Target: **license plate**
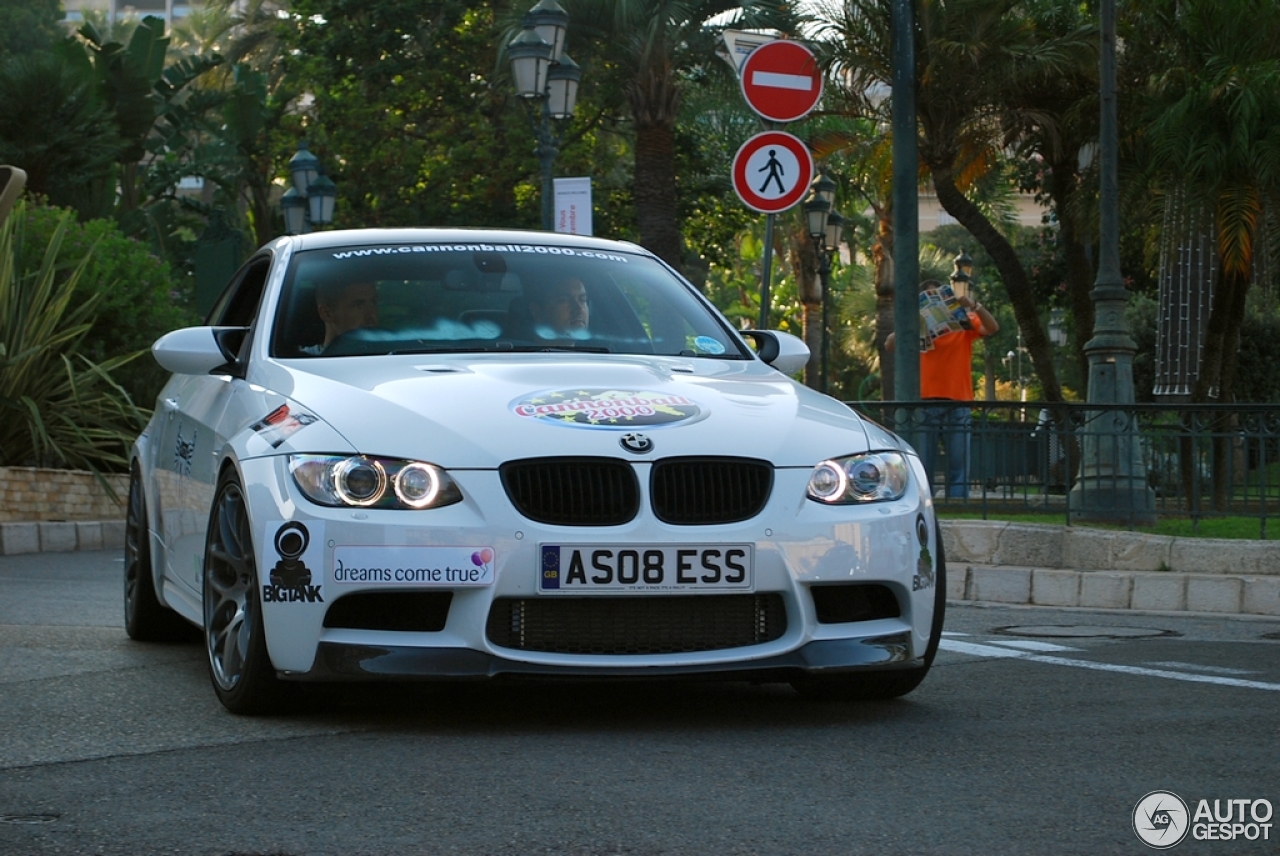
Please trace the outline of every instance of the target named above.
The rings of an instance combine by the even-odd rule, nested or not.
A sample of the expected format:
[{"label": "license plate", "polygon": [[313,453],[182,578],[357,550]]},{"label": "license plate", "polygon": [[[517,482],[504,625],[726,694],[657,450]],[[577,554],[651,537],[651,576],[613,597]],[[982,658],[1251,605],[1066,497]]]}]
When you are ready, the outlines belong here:
[{"label": "license plate", "polygon": [[751,591],[753,587],[753,545],[720,545],[712,546],[662,545],[639,547],[612,545],[544,545],[540,547],[541,562],[539,592],[546,594],[651,594],[667,592],[702,592]]}]

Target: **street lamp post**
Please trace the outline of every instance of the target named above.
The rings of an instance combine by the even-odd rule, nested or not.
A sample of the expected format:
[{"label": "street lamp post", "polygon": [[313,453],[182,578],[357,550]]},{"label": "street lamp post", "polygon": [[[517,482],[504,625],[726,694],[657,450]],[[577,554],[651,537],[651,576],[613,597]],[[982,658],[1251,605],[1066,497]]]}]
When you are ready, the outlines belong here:
[{"label": "street lamp post", "polygon": [[293,235],[309,233],[313,227],[328,225],[333,219],[337,191],[335,183],[324,174],[321,162],[309,150],[306,141],[300,141],[298,150],[288,162],[293,186],[282,195],[281,204],[287,234]]},{"label": "street lamp post", "polygon": [[1100,132],[1099,265],[1091,297],[1096,311],[1092,338],[1084,346],[1089,372],[1087,403],[1112,406],[1108,409],[1089,412],[1083,429],[1079,478],[1069,493],[1069,512],[1091,522],[1126,522],[1132,525],[1153,525],[1156,521],[1154,496],[1142,470],[1142,459],[1134,412],[1123,407],[1135,403],[1132,367],[1136,346],[1127,330],[1124,313],[1129,296],[1119,266],[1118,120],[1116,98],[1116,0],[1103,0],[1100,7],[1101,39],[1100,64]]},{"label": "street lamp post", "polygon": [[552,232],[554,225],[553,170],[561,139],[556,123],[570,119],[574,112],[582,69],[563,51],[569,16],[555,0],[540,0],[522,20],[522,31],[506,46],[517,93],[525,105],[536,139],[535,154],[540,164],[542,229]]},{"label": "street lamp post", "polygon": [[832,209],[836,187],[836,183],[823,173],[818,176],[811,185],[810,193],[803,206],[809,235],[813,243],[818,263],[818,270],[821,293],[821,329],[819,390],[825,394],[828,389],[829,327],[828,321],[830,276],[833,254],[837,249],[842,234],[844,218]]}]

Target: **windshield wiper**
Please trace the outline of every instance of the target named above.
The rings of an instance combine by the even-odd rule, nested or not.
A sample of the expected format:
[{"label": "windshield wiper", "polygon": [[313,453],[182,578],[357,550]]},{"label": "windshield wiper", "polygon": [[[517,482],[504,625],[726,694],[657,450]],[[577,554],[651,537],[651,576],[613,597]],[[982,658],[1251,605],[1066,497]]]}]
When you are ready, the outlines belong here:
[{"label": "windshield wiper", "polygon": [[549,345],[532,345],[528,346],[516,346],[500,349],[504,352],[533,353],[542,352],[568,352],[601,353],[606,354],[611,352],[608,348],[596,346],[579,346],[567,345],[563,346]]}]

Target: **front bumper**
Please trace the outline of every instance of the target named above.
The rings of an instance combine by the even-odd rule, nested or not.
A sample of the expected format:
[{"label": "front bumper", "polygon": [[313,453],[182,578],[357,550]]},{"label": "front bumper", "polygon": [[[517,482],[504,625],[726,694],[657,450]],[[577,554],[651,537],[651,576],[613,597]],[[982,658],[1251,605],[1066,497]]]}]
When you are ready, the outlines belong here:
[{"label": "front bumper", "polygon": [[[932,586],[936,531],[929,496],[914,490],[896,502],[829,508],[803,498],[808,471],[777,470],[771,499],[760,515],[740,523],[710,526],[668,526],[644,514],[623,526],[573,527],[539,525],[519,515],[507,500],[496,471],[454,472],[466,501],[455,505],[421,512],[321,508],[300,497],[279,457],[241,461],[241,472],[249,497],[260,576],[306,568],[308,584],[287,589],[264,585],[263,619],[269,656],[280,675],[289,680],[474,678],[504,676],[658,677],[696,675],[776,679],[829,671],[909,668],[919,665],[928,642],[936,594]],[[778,595],[785,607],[785,632],[758,644],[675,653],[588,654],[507,648],[493,642],[485,628],[497,600],[557,598],[538,591],[540,543],[573,544],[752,544],[755,558],[754,593]],[[449,587],[448,582],[364,585],[334,572],[339,560],[359,558],[359,551],[400,547],[492,552],[492,575],[481,585]],[[335,603],[352,594],[414,592],[451,590],[446,622],[438,628],[403,631],[326,625],[326,615]],[[897,616],[835,621],[821,615],[812,588],[835,584],[874,585],[893,591],[899,610]],[[304,523],[311,535],[305,555],[295,562],[280,552],[283,534],[294,522]]]},{"label": "front bumper", "polygon": [[829,674],[841,671],[907,669],[924,665],[921,658],[912,658],[910,634],[904,632],[883,636],[813,641],[793,650],[759,659],[714,664],[650,665],[642,667],[601,666],[523,662],[495,654],[464,648],[433,648],[348,644],[323,642],[319,645],[314,668],[306,674],[287,676],[297,680],[408,679],[441,679],[513,677],[549,677],[654,678],[700,676],[742,680],[785,680],[800,674]]}]

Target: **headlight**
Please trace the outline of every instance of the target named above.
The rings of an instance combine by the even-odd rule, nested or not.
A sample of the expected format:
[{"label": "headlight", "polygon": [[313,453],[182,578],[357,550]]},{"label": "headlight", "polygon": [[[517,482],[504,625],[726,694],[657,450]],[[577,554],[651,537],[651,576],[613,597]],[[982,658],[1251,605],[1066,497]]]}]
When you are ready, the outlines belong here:
[{"label": "headlight", "polygon": [[365,507],[395,509],[421,509],[445,506],[462,500],[458,488],[445,472],[436,466],[423,462],[364,456],[290,455],[288,463],[294,482],[306,497],[317,504],[335,507]]},{"label": "headlight", "polygon": [[809,498],[828,504],[845,504],[861,502],[890,501],[899,499],[905,494],[909,481],[909,466],[904,456],[896,452],[883,451],[827,460],[817,465],[810,476],[807,493]]}]

